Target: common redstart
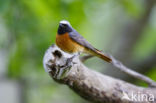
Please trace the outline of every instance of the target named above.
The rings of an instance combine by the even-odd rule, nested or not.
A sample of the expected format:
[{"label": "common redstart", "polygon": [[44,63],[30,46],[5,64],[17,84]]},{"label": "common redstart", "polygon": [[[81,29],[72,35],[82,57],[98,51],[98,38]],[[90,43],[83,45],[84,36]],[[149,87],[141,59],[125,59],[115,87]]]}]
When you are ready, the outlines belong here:
[{"label": "common redstart", "polygon": [[64,20],[60,21],[57,34],[56,37],[56,45],[62,50],[66,52],[71,54],[78,53],[86,53],[91,55],[96,56],[108,62],[111,62],[112,60],[111,58],[105,55],[99,50],[95,48],[87,41],[73,28],[72,27],[68,21]]}]

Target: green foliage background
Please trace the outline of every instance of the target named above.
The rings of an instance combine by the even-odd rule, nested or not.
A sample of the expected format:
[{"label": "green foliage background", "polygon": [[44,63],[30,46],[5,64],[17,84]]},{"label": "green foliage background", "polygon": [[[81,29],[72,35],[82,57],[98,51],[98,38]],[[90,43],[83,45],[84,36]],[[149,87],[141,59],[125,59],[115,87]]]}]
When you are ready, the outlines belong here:
[{"label": "green foliage background", "polygon": [[[49,46],[54,43],[59,21],[64,19],[70,21],[74,28],[96,47],[113,54],[118,46],[117,44],[120,42],[120,32],[126,23],[133,19],[137,19],[141,17],[144,12],[144,7],[145,3],[144,0],[0,0],[0,49],[4,51],[7,55],[7,75],[10,79],[14,79],[20,81],[23,87],[23,91],[24,95],[22,98],[25,103],[55,103],[59,102],[68,103],[75,103],[86,102],[65,86],[56,83],[45,73],[43,68],[42,61],[44,53]],[[138,61],[150,55],[156,48],[156,5],[153,9],[148,25],[144,28],[143,34],[140,38],[133,51],[133,55]],[[89,67],[97,69],[99,71],[103,71],[98,69],[107,64],[102,61],[96,58],[94,58],[86,63]],[[151,68],[146,68],[151,70],[145,74],[149,76],[156,81],[156,67]],[[97,67],[98,63],[101,66]]]}]

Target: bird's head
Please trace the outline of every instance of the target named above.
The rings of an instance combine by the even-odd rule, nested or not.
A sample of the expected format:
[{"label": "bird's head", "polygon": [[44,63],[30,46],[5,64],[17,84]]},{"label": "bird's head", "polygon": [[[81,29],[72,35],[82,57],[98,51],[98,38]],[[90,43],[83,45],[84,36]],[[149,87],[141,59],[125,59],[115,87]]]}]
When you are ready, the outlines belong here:
[{"label": "bird's head", "polygon": [[62,34],[70,32],[72,32],[72,28],[71,24],[67,21],[65,20],[61,20],[63,21],[60,21],[58,29],[58,34]]}]

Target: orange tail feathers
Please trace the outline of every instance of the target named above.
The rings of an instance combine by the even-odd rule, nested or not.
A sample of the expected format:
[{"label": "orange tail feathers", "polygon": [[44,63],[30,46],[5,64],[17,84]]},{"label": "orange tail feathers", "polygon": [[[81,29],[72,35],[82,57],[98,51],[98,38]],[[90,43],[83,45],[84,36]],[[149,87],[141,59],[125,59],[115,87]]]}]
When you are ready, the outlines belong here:
[{"label": "orange tail feathers", "polygon": [[110,57],[105,55],[105,54],[98,50],[94,50],[96,51],[92,51],[91,55],[92,54],[96,56],[110,63],[112,60]]}]

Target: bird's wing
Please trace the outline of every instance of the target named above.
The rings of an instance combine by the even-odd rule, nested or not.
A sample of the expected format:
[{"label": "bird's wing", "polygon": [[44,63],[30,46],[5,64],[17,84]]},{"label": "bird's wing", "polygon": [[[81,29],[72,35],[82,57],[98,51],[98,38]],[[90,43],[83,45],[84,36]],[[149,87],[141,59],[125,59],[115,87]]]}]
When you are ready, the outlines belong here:
[{"label": "bird's wing", "polygon": [[88,49],[93,50],[93,51],[96,50],[89,42],[82,37],[79,33],[74,30],[74,31],[69,33],[69,37],[74,41]]}]

